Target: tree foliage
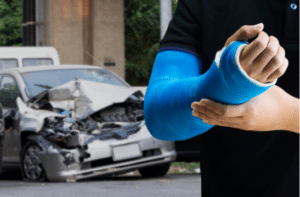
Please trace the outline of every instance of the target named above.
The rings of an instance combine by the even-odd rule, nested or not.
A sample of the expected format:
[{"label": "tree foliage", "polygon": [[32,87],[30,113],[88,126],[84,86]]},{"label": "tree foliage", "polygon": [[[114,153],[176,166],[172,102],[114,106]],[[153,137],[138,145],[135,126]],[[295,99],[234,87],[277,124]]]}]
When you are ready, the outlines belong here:
[{"label": "tree foliage", "polygon": [[11,46],[22,45],[22,0],[0,0],[0,46]]},{"label": "tree foliage", "polygon": [[[146,85],[148,84],[153,65],[157,52],[159,48],[160,34],[160,0],[126,0],[125,3],[125,47],[126,67],[125,65],[126,73],[126,80],[129,84],[134,85]],[[176,4],[175,0],[173,2],[173,11],[175,10]]]}]

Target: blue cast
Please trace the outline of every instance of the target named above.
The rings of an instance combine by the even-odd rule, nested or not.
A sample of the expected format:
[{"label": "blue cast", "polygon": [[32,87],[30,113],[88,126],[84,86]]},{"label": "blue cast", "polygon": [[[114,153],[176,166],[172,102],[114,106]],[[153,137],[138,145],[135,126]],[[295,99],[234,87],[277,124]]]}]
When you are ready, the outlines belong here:
[{"label": "blue cast", "polygon": [[173,50],[166,50],[158,53],[154,64],[144,103],[144,108],[146,125],[152,136],[160,140],[175,141],[185,140],[205,132],[214,126],[205,123],[200,119],[193,116],[191,106],[192,102],[201,100],[203,98],[208,98],[222,103],[233,104],[241,104],[262,93],[276,83],[276,81],[268,84],[264,84],[250,78],[243,70],[240,66],[238,60],[239,54],[245,42],[236,41],[232,43],[223,50],[217,53],[215,60],[208,71],[202,75],[200,74],[201,66],[201,61],[196,55],[185,52]]}]

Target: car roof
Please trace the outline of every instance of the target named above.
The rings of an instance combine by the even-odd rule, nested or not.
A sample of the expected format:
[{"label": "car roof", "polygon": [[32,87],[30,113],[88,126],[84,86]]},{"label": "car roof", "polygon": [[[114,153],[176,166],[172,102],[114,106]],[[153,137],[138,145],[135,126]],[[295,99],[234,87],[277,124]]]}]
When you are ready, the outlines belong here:
[{"label": "car roof", "polygon": [[45,47],[27,46],[28,47],[20,46],[16,47],[12,46],[14,47],[0,47],[0,57],[3,58],[9,58],[28,57],[35,57],[40,58],[41,56],[43,57],[47,57],[51,58],[54,54],[58,56],[56,49],[53,47]]},{"label": "car roof", "polygon": [[105,68],[97,66],[85,65],[68,64],[65,64],[61,65],[55,65],[37,66],[32,66],[28,67],[16,68],[0,71],[0,74],[6,74],[15,72],[22,73],[37,71],[49,70],[66,69],[83,69],[81,68],[88,69],[105,69]]}]

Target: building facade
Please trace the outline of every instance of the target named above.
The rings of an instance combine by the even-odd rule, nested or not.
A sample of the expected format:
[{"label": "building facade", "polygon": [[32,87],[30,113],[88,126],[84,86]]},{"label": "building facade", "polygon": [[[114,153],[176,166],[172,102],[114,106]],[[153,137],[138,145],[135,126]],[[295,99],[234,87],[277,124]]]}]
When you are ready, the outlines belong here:
[{"label": "building facade", "polygon": [[[49,46],[55,47],[59,53],[61,64],[82,64],[104,66],[112,71],[124,79],[125,79],[125,57],[124,34],[124,4],[123,0],[24,0],[23,5],[24,14],[23,15],[23,40],[24,45]],[[28,36],[28,41],[25,40]]]}]

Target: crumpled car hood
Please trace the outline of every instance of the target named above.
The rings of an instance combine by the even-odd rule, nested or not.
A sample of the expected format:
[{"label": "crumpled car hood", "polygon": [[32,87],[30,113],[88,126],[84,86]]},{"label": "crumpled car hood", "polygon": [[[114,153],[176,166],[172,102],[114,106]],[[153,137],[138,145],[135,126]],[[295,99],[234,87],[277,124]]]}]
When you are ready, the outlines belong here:
[{"label": "crumpled car hood", "polygon": [[69,111],[73,110],[72,117],[80,119],[83,119],[92,114],[98,111],[115,103],[119,103],[123,102],[134,93],[140,91],[134,89],[120,86],[101,83],[83,80],[75,80],[67,83],[63,85],[47,90],[49,101],[53,108],[58,108]]}]

